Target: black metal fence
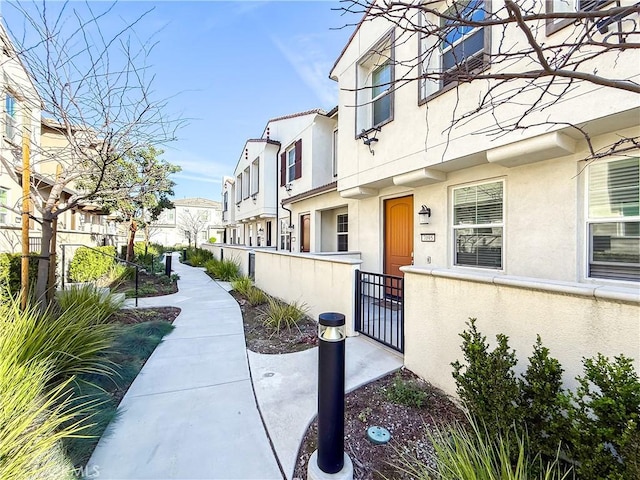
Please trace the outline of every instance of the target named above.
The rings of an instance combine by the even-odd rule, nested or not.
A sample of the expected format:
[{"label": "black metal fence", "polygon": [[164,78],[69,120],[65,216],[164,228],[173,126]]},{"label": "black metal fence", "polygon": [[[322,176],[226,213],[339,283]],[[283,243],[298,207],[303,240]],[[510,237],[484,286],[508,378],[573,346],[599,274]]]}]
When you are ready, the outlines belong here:
[{"label": "black metal fence", "polygon": [[404,281],[403,277],[367,272],[356,270],[355,327],[357,331],[387,346],[400,352],[404,352]]},{"label": "black metal fence", "polygon": [[42,244],[41,241],[41,237],[29,237],[29,251],[32,253],[41,253],[41,248]]}]

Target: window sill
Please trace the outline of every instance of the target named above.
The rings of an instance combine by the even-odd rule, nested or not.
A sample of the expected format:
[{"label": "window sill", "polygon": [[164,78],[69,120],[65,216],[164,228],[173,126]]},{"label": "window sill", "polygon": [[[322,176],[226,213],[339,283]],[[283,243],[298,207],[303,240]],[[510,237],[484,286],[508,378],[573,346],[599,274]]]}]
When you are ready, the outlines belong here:
[{"label": "window sill", "polygon": [[[424,98],[419,98],[418,105],[421,106],[427,103],[433,99],[438,97],[456,88],[461,85],[472,83],[473,79],[469,82],[465,82],[461,83],[457,82],[453,82],[441,88]],[[476,74],[480,74],[484,72],[489,69],[491,65],[490,63],[486,63],[484,67],[478,69],[478,70],[472,73]],[[420,90],[420,85],[418,81],[418,87]]]}]

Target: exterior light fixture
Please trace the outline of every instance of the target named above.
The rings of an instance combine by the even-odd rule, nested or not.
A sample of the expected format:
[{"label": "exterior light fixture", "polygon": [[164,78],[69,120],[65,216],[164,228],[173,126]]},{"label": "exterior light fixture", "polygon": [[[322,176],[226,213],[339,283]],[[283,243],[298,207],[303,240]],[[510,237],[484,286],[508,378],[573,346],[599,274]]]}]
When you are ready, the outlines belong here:
[{"label": "exterior light fixture", "polygon": [[291,233],[292,232],[294,231],[294,226],[295,225],[291,224],[287,227],[287,231]]},{"label": "exterior light fixture", "polygon": [[319,338],[318,353],[318,449],[312,455],[309,461],[307,478],[312,479],[353,479],[353,466],[351,460],[344,451],[345,369],[345,341],[346,337],[345,318],[344,314],[333,312],[326,312],[319,315],[319,321],[318,334]]},{"label": "exterior light fixture", "polygon": [[258,236],[263,236],[264,232],[264,229],[261,227],[259,227],[257,231]]},{"label": "exterior light fixture", "polygon": [[[371,145],[379,141],[376,137],[377,133],[381,130],[379,126],[374,128],[368,131],[364,129],[362,131],[358,138],[362,139],[364,144],[369,148],[369,152],[373,155],[375,155]],[[373,135],[370,139],[369,134],[373,132]]]},{"label": "exterior light fixture", "polygon": [[430,222],[431,213],[431,209],[426,206],[427,205],[422,205],[421,209],[418,213],[419,219],[419,223],[422,224],[429,224]]}]

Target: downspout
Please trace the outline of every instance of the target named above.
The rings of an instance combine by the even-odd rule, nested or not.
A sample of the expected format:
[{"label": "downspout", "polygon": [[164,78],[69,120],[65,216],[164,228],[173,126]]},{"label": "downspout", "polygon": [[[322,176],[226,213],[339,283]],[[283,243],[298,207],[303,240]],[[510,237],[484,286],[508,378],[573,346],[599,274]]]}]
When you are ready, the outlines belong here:
[{"label": "downspout", "polygon": [[276,181],[276,228],[275,230],[276,234],[275,236],[276,250],[280,250],[279,243],[279,237],[280,239],[279,231],[280,227],[279,216],[279,191],[280,185],[278,172],[280,172],[280,168],[279,159],[281,148],[281,144],[282,143],[278,142],[278,149],[276,153],[276,173],[275,177]]},{"label": "downspout", "polygon": [[[288,208],[283,205],[281,207],[289,212],[289,227],[293,226],[292,225],[292,211]],[[290,237],[289,248],[289,252],[293,251],[291,249],[292,242],[291,241],[291,235]]]}]

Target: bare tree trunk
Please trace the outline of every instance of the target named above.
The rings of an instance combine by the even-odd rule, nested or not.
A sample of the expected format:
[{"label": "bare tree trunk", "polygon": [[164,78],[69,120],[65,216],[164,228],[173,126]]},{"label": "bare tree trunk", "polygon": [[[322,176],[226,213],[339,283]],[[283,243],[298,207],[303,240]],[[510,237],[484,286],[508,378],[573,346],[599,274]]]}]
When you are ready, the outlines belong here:
[{"label": "bare tree trunk", "polygon": [[51,243],[53,235],[53,228],[52,226],[53,216],[52,212],[45,210],[42,214],[42,226],[41,249],[38,265],[38,269],[35,294],[38,303],[42,309],[46,308],[46,297],[49,274],[50,255],[51,249]]},{"label": "bare tree trunk", "polygon": [[51,251],[49,258],[50,258],[49,265],[49,275],[47,289],[47,299],[49,302],[53,300],[55,292],[56,277],[57,251],[57,237],[58,219],[56,215],[52,222],[52,234],[50,251]]},{"label": "bare tree trunk", "polygon": [[137,224],[133,218],[132,218],[130,223],[129,232],[128,244],[127,251],[127,261],[132,262],[134,257],[134,245],[135,237],[137,230]]}]

